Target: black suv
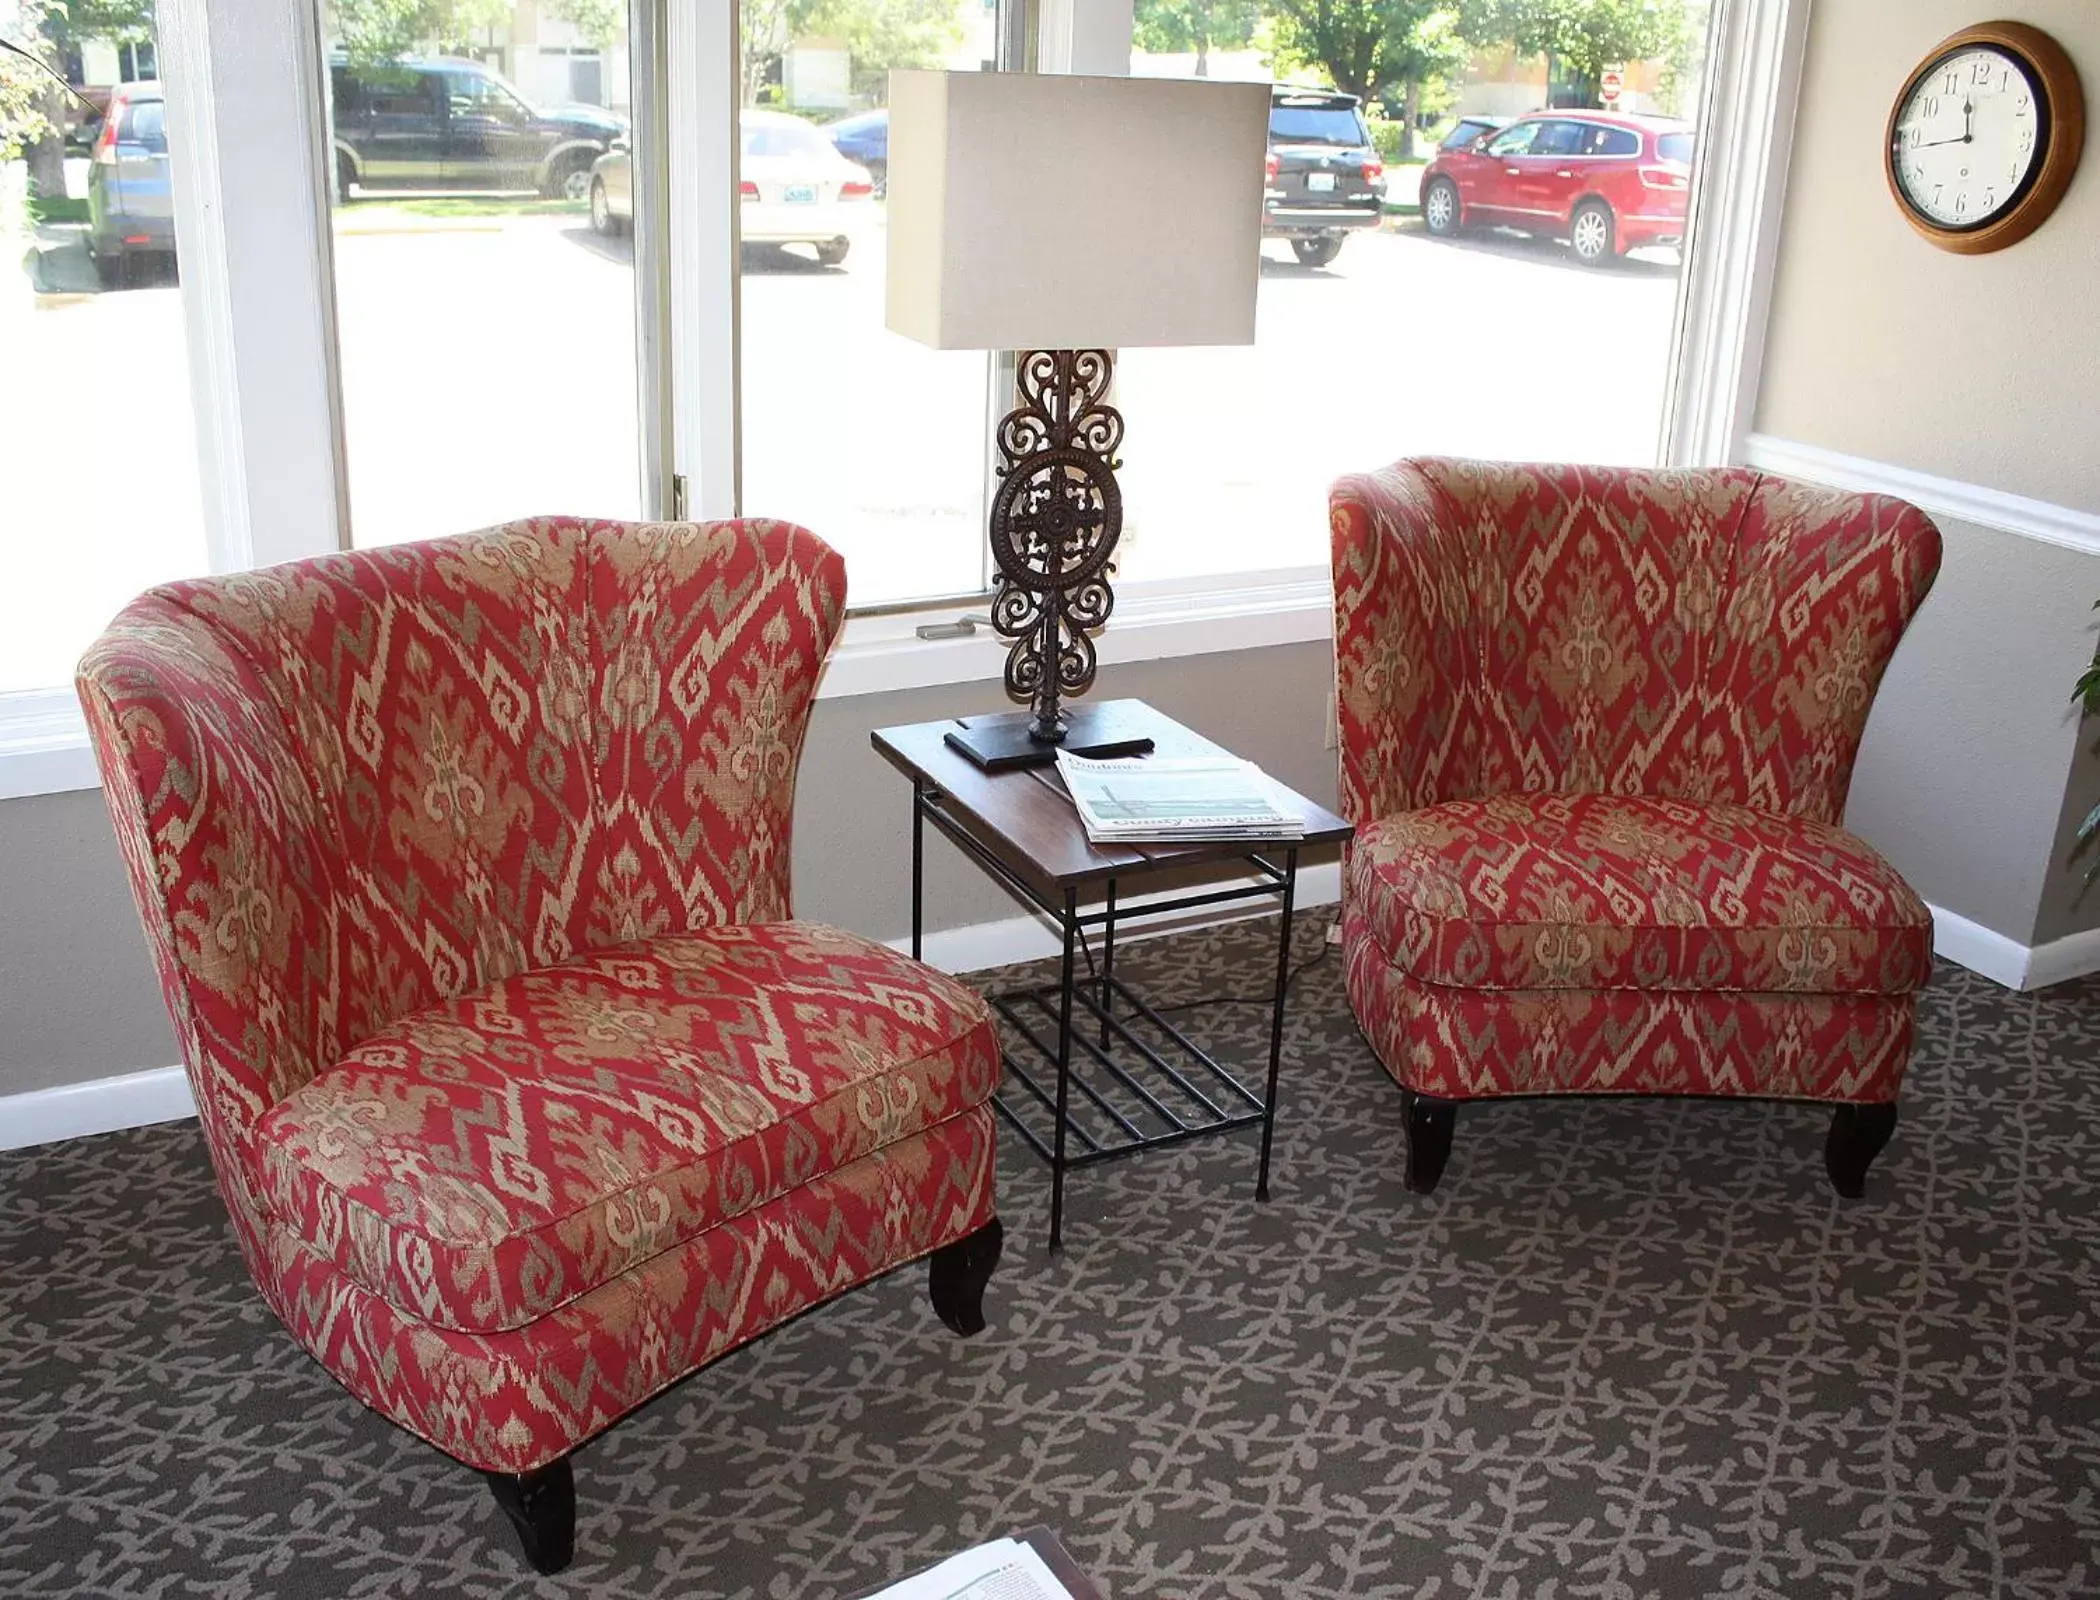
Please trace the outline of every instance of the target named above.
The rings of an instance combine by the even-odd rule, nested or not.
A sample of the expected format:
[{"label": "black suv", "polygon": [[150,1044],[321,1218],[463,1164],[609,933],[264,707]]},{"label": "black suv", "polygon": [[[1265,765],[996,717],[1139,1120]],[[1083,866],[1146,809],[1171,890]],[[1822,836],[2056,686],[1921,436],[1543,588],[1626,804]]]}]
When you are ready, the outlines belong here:
[{"label": "black suv", "polygon": [[587,199],[592,164],[627,128],[623,120],[596,106],[536,109],[500,75],[474,60],[420,57],[354,68],[340,56],[330,64],[337,196],[347,200],[350,186],[455,191],[535,190],[548,197]]},{"label": "black suv", "polygon": [[1288,238],[1300,263],[1317,268],[1336,258],[1347,232],[1380,226],[1384,191],[1383,163],[1373,148],[1357,97],[1333,91],[1276,86],[1272,92],[1262,236]]}]

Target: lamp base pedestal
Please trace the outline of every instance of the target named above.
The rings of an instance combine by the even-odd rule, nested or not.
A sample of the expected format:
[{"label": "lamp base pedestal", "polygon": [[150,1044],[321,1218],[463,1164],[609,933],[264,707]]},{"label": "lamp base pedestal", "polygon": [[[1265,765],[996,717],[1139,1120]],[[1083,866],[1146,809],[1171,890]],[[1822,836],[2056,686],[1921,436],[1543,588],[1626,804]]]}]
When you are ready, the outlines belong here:
[{"label": "lamp base pedestal", "polygon": [[946,742],[988,773],[1052,764],[1060,748],[1082,756],[1105,758],[1143,754],[1154,748],[1149,715],[1132,715],[1131,702],[1111,701],[1097,705],[1067,704],[1063,709],[1064,738],[1058,743],[1041,742],[1029,733],[1033,713],[1026,710],[962,718],[945,735]]}]

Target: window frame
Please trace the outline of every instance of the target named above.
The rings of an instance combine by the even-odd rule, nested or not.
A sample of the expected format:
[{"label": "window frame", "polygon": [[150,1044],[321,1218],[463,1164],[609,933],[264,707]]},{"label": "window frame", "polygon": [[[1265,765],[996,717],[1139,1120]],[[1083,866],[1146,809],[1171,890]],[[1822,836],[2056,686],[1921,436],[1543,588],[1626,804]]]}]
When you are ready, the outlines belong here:
[{"label": "window frame", "polygon": [[[161,0],[158,23],[182,279],[211,571],[238,570],[345,549],[347,527],[327,194],[331,168],[321,107],[327,69],[313,0]],[[1755,399],[1807,29],[1808,0],[1726,0],[1714,10],[1692,200],[1693,248],[1680,275],[1676,342],[1658,459],[1670,465],[1725,464],[1744,460]],[[740,498],[735,100],[696,98],[708,84],[734,83],[738,20],[734,0],[665,5],[653,28],[662,40],[668,143],[690,157],[657,177],[668,261],[663,292],[641,308],[644,341],[662,339],[683,403],[642,446],[650,511],[704,517],[735,515]],[[1121,586],[1116,617],[1100,642],[1107,663],[1325,639],[1331,632],[1331,593],[1324,563],[1271,571]],[[998,681],[1006,646],[990,634],[936,642],[916,638],[915,623],[958,604],[953,598],[850,618],[819,693],[830,698],[942,683]],[[0,799],[94,787],[98,781],[69,685],[0,695]],[[1039,71],[1128,72],[1130,0],[1030,0]],[[254,62],[272,63],[269,75],[240,72]]]}]

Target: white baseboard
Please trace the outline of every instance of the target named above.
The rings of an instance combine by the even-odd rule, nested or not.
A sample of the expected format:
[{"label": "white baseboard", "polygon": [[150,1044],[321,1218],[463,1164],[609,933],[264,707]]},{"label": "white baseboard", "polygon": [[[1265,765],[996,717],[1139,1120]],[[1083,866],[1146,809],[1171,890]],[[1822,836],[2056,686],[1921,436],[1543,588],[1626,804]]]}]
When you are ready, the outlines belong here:
[{"label": "white baseboard", "polygon": [[[196,1110],[183,1068],[169,1065],[0,1098],[0,1151],[193,1117]],[[974,925],[931,932],[924,939],[924,957],[932,966],[957,974],[1060,954],[1060,939],[1047,919],[1023,915]],[[1148,938],[1269,912],[1274,903],[1265,901],[1200,909],[1178,917],[1165,917],[1121,934],[1124,940]],[[1302,908],[1334,904],[1340,893],[1339,863],[1327,862],[1305,867],[1299,875],[1297,905]],[[893,949],[908,950],[907,936],[887,941]],[[1133,897],[1125,906],[1141,906],[1149,897]]]},{"label": "white baseboard", "polygon": [[2100,971],[2100,930],[2089,930],[2030,947],[1943,907],[1933,906],[1935,953],[2010,989],[2026,992]]},{"label": "white baseboard", "polygon": [[0,1149],[18,1148],[59,1140],[189,1118],[196,1112],[186,1074],[178,1064],[0,1097]]}]

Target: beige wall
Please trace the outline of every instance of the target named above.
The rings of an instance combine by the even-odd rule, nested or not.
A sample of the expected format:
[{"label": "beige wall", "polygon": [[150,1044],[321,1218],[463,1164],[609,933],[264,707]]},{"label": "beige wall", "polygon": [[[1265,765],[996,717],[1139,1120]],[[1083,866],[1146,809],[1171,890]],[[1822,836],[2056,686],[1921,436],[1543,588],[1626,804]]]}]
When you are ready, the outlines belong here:
[{"label": "beige wall", "polygon": [[[177,1056],[99,792],[0,803],[0,1089],[0,1096],[173,1063]],[[813,719],[798,790],[794,866],[797,913],[887,940],[909,932],[908,786],[869,746],[874,727],[994,710],[1002,704],[996,685],[976,684],[823,701]],[[1335,797],[1335,757],[1323,747],[1330,668],[1329,646],[1319,643],[1103,668],[1095,696],[1136,695],[1259,763],[1291,785],[1331,806]],[[926,926],[937,930],[1019,915],[1021,909],[938,838],[929,838]]]},{"label": "beige wall", "polygon": [[[2028,241],[1988,257],[1959,257],[1931,247],[1903,222],[1885,186],[1880,154],[1888,108],[1910,70],[1946,35],[1986,14],[2023,19],[2054,33],[2078,65],[2089,95],[2100,94],[2100,7],[2087,0],[2019,0],[1987,13],[1962,0],[1814,0],[1755,427],[1764,434],[2091,512],[2100,509],[2100,156],[2089,139],[2086,163],[2055,217]],[[2078,903],[2065,830],[2100,794],[2100,763],[2083,754],[2068,691],[2094,644],[2090,603],[2100,592],[2100,558],[2000,530],[1942,520],[1947,552],[1941,579],[1901,649],[1877,703],[1854,784],[1847,821],[1886,852],[1930,901],[2027,946],[2100,924],[2100,894]]]},{"label": "beige wall", "polygon": [[2055,35],[2078,67],[2093,113],[2100,113],[2100,7],[2091,0],[2018,0],[1983,8],[1969,0],[1814,0],[1756,425],[1760,432],[2089,511],[2100,510],[2100,443],[2094,424],[2100,391],[2100,317],[2094,306],[2100,247],[2100,136],[2088,136],[2085,162],[2054,218],[2028,240],[1996,254],[1965,258],[1935,248],[1911,231],[1887,190],[1880,154],[1888,110],[1907,75],[1940,38],[1989,15],[2029,22]]}]

